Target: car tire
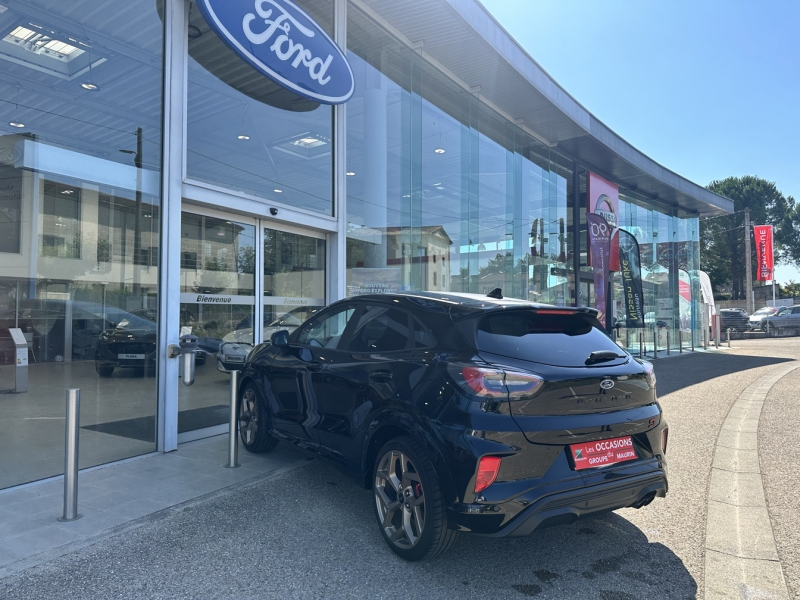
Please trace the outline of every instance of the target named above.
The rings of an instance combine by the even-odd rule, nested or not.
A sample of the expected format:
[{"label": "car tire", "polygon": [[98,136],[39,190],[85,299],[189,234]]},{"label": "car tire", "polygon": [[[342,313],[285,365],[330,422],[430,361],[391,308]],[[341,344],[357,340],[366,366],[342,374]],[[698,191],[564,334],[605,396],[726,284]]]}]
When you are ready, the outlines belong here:
[{"label": "car tire", "polygon": [[392,439],[384,445],[378,453],[373,468],[373,492],[377,522],[384,539],[395,554],[407,561],[419,561],[433,558],[442,554],[451,547],[457,536],[457,531],[448,529],[444,499],[433,464],[424,449],[412,438],[404,436]]},{"label": "car tire", "polygon": [[115,367],[113,366],[103,365],[96,363],[95,364],[97,374],[101,377],[111,377],[113,373]]},{"label": "car tire", "polygon": [[238,418],[240,438],[246,450],[252,453],[264,453],[272,450],[278,445],[278,440],[269,434],[270,424],[267,408],[262,395],[253,383],[248,383],[243,388],[239,399]]}]

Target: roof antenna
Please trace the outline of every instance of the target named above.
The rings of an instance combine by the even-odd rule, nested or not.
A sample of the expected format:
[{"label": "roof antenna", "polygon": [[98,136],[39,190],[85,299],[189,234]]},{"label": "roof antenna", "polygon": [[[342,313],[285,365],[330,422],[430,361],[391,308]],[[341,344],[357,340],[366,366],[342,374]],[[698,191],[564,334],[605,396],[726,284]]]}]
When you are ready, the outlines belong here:
[{"label": "roof antenna", "polygon": [[496,299],[503,299],[502,290],[502,289],[498,287],[499,288],[495,288],[485,296]]}]

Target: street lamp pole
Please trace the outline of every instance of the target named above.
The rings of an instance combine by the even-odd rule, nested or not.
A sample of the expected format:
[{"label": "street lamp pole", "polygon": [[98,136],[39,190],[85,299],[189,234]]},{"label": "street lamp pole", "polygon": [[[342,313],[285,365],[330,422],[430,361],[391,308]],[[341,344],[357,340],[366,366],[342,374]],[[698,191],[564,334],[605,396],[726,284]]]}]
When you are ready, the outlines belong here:
[{"label": "street lamp pole", "polygon": [[746,253],[746,298],[747,310],[751,315],[754,311],[753,285],[752,280],[751,258],[750,221],[750,214],[749,207],[744,209],[745,215],[745,231]]},{"label": "street lamp pole", "polygon": [[[142,192],[142,128],[138,127],[136,131],[137,141],[134,162],[136,170],[135,211],[134,236],[134,253],[133,266],[134,278],[133,293],[136,297],[140,292],[139,288],[141,271],[141,226],[140,222],[141,216]],[[137,269],[137,261],[140,263]]]},{"label": "street lamp pole", "polygon": [[[132,292],[134,296],[139,295],[140,269],[137,269],[137,263],[141,263],[141,250],[140,227],[142,196],[142,170],[143,160],[142,139],[143,131],[141,127],[138,127],[135,133],[137,139],[135,151],[122,149],[120,152],[134,155],[134,163],[136,170],[135,206],[134,223],[134,248],[132,265],[133,271],[133,288]],[[123,275],[121,285],[124,290],[125,279],[124,275],[125,271],[125,262],[127,258],[125,250],[125,244],[127,236],[127,219],[126,217],[122,241],[123,245],[122,270]]]}]

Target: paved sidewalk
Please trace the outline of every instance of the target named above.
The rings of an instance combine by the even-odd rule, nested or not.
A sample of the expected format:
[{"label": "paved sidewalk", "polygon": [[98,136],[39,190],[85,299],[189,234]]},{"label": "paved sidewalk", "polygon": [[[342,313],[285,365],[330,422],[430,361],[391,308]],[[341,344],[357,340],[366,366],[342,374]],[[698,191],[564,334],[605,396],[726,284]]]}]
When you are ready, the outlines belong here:
[{"label": "paved sidewalk", "polygon": [[164,454],[155,453],[80,472],[79,478],[78,519],[69,523],[56,520],[63,514],[63,478],[34,483],[0,492],[0,577],[31,567],[92,542],[96,538],[124,528],[142,517],[233,486],[260,479],[265,475],[306,463],[306,457],[286,443],[269,454],[255,455],[239,450],[239,468],[227,469],[228,435],[221,435],[180,445],[177,451]]}]

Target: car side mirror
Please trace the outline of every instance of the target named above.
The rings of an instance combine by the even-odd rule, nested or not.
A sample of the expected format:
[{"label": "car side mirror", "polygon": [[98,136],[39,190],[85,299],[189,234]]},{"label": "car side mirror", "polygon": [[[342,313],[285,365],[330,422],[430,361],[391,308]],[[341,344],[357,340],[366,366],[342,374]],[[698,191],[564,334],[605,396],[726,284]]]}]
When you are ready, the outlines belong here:
[{"label": "car side mirror", "polygon": [[271,337],[271,342],[273,346],[280,347],[287,347],[289,344],[289,331],[285,330],[274,331]]}]

